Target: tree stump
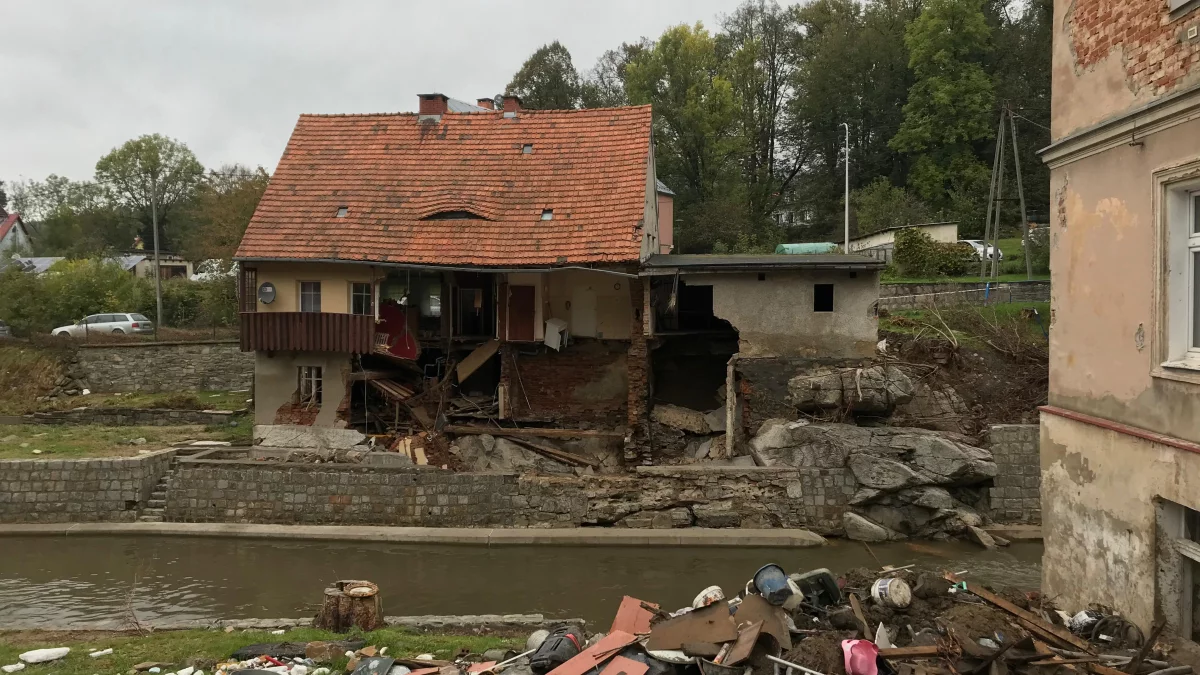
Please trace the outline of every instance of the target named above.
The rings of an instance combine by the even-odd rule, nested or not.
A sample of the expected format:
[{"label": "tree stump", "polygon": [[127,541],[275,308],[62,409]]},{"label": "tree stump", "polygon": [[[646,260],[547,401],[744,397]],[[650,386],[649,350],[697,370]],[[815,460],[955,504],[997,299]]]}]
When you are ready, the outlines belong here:
[{"label": "tree stump", "polygon": [[384,626],[384,618],[378,586],[372,582],[355,580],[342,580],[325,589],[322,607],[316,616],[312,625],[316,628],[341,633],[347,632],[356,626],[364,631],[372,631]]}]

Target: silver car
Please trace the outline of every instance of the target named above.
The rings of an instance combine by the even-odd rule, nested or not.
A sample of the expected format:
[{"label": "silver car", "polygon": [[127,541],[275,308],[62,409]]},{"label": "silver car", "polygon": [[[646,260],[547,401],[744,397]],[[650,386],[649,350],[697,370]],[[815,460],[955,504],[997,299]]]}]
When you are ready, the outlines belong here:
[{"label": "silver car", "polygon": [[992,244],[986,244],[980,240],[959,240],[959,243],[964,243],[970,245],[975,251],[977,257],[983,256],[986,249],[989,260],[998,254],[998,259],[1002,262],[1004,258],[1003,251],[996,249]]},{"label": "silver car", "polygon": [[72,325],[59,327],[51,331],[54,336],[65,337],[84,337],[90,334],[150,334],[154,332],[153,323],[144,315],[133,313],[115,313],[113,314],[96,314],[88,316]]}]

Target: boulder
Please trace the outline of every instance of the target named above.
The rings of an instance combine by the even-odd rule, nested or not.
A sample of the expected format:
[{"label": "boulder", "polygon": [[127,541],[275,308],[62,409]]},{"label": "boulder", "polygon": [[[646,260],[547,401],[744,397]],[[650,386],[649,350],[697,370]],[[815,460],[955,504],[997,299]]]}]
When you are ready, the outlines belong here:
[{"label": "boulder", "polygon": [[869,454],[852,454],[847,458],[847,463],[859,485],[886,491],[893,491],[915,486],[925,485],[929,479],[900,461]]},{"label": "boulder", "polygon": [[825,409],[848,409],[859,413],[889,414],[899,405],[910,402],[913,398],[914,388],[912,381],[898,368],[892,365],[875,365],[861,368],[847,367],[816,366],[791,378],[788,383],[788,401],[802,411],[811,411]]},{"label": "boulder", "polygon": [[958,392],[950,385],[932,385],[926,382],[916,384],[911,402],[898,405],[894,413],[893,422],[901,425],[961,433],[968,431],[970,411],[970,407]]},{"label": "boulder", "polygon": [[893,533],[886,528],[857,513],[846,511],[843,515],[843,527],[847,538],[854,541],[875,542],[881,542],[896,538]]},{"label": "boulder", "polygon": [[255,425],[253,433],[257,446],[270,447],[304,449],[320,449],[343,450],[365,443],[367,437],[362,433],[352,429],[343,429],[297,425]]},{"label": "boulder", "polygon": [[476,436],[464,436],[456,439],[451,449],[472,471],[481,472],[522,473],[528,472],[551,473],[571,473],[571,466],[549,459],[510,440],[484,434]]},{"label": "boulder", "polygon": [[970,526],[965,529],[969,539],[989,550],[997,548],[997,542],[985,531],[976,526]]},{"label": "boulder", "polygon": [[656,404],[651,411],[651,417],[654,421],[672,428],[698,435],[705,435],[711,431],[705,413],[680,406],[669,404]]},{"label": "boulder", "polygon": [[709,528],[735,528],[741,525],[741,517],[728,503],[714,502],[705,504],[697,504],[692,507],[692,512],[695,517],[695,526]]}]

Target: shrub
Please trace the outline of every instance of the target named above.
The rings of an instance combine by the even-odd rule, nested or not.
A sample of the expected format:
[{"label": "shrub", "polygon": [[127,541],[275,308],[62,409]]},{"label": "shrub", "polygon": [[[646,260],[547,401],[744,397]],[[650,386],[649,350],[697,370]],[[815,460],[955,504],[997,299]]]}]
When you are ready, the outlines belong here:
[{"label": "shrub", "polygon": [[974,258],[974,251],[968,246],[956,243],[942,243],[933,241],[929,235],[915,228],[896,231],[893,263],[903,277],[916,278],[926,278],[944,276],[960,276],[968,273]]},{"label": "shrub", "polygon": [[[1050,249],[1047,231],[1043,228],[1030,233],[1031,269],[1033,274],[1048,274],[1050,270]],[[1007,274],[1025,274],[1026,270],[1024,257],[1025,252],[1023,247],[1021,252],[1002,264],[1002,271]]]}]

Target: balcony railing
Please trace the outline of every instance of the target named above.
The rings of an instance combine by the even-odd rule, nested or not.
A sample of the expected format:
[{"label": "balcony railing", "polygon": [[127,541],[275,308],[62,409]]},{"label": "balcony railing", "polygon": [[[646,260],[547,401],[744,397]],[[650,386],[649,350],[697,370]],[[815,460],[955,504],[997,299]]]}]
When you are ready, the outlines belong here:
[{"label": "balcony railing", "polygon": [[335,313],[301,312],[245,312],[240,314],[240,347],[242,351],[306,351],[360,353],[370,353],[374,345],[374,318],[369,315],[358,315]]}]

